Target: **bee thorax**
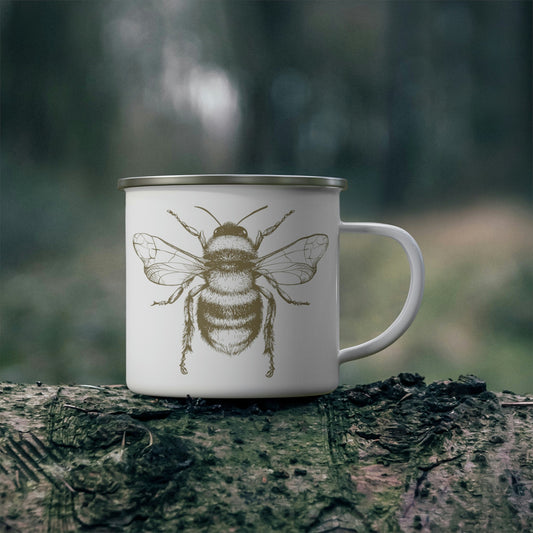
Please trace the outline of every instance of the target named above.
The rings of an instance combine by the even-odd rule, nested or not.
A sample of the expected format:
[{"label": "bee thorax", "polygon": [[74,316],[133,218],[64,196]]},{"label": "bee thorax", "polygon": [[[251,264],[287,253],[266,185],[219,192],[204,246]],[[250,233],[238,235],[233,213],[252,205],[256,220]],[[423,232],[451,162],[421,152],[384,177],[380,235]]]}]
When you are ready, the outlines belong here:
[{"label": "bee thorax", "polygon": [[223,235],[212,238],[208,243],[206,250],[207,254],[223,251],[232,251],[244,253],[253,253],[254,251],[253,245],[249,239],[245,237],[234,235]]}]

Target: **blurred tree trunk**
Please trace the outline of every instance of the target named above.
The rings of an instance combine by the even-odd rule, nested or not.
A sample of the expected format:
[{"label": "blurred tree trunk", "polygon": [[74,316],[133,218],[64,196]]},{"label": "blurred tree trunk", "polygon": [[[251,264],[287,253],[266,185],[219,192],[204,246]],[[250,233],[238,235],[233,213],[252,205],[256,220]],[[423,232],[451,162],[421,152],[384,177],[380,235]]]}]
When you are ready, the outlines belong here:
[{"label": "blurred tree trunk", "polygon": [[531,182],[531,142],[532,2],[387,2],[387,51],[387,117],[389,136],[386,168],[382,191],[383,204],[387,208],[409,207],[424,201],[438,202],[455,200],[457,195],[472,198],[508,190],[510,182],[525,190]]},{"label": "blurred tree trunk", "polygon": [[295,164],[294,150],[297,144],[297,129],[290,116],[284,116],[276,104],[272,89],[278,77],[291,69],[292,63],[297,64],[301,53],[294,26],[297,21],[302,19],[302,6],[296,3],[272,2],[236,2],[225,4],[226,14],[232,40],[232,60],[228,66],[241,88],[241,152],[239,160],[244,172],[278,171],[291,172]]},{"label": "blurred tree trunk", "polygon": [[161,399],[137,396],[121,386],[91,387],[82,385],[65,387],[0,384],[0,531],[24,532],[117,531],[319,531],[382,531],[524,531],[533,529],[531,444],[533,433],[531,407],[513,393],[495,395],[486,391],[485,383],[472,376],[426,385],[419,375],[403,374],[380,383],[341,389],[324,397],[280,400],[234,401],[205,401],[198,399]]},{"label": "blurred tree trunk", "polygon": [[28,160],[40,165],[50,165],[56,169],[56,178],[63,176],[71,187],[74,180],[82,178],[90,180],[92,192],[95,183],[104,184],[112,155],[110,142],[117,115],[120,82],[113,77],[111,68],[105,62],[105,49],[102,36],[104,22],[102,4],[98,2],[3,2],[2,17],[2,90],[0,94],[2,125],[4,151],[12,157],[24,153],[24,164]]},{"label": "blurred tree trunk", "polygon": [[388,7],[388,71],[389,81],[387,85],[389,144],[389,148],[382,192],[383,205],[387,208],[405,205],[409,185],[413,178],[419,150],[419,119],[421,102],[417,99],[421,86],[421,35],[423,23],[423,12],[426,8],[422,2],[389,2]]}]

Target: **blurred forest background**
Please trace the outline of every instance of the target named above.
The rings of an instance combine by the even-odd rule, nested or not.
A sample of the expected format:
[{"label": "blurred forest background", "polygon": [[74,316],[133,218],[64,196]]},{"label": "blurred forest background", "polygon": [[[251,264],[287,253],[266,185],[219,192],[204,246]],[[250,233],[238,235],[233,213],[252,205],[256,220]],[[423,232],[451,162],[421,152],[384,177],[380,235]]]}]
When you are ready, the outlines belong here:
[{"label": "blurred forest background", "polygon": [[[533,393],[532,3],[528,1],[311,1],[171,0],[0,1],[1,57],[1,295],[0,380],[93,383],[124,382],[125,340],[123,213],[124,193],[115,190],[118,177],[160,174],[219,173],[285,173],[336,176],[349,179],[349,190],[342,194],[342,217],[348,221],[372,220],[402,225],[420,242],[427,266],[426,294],[418,317],[404,337],[379,355],[341,367],[343,382],[363,383],[404,371],[420,372],[430,381],[473,372],[488,382],[490,389]],[[341,238],[341,346],[362,342],[384,329],[401,308],[408,284],[407,262],[399,246],[385,238],[352,235]]]}]

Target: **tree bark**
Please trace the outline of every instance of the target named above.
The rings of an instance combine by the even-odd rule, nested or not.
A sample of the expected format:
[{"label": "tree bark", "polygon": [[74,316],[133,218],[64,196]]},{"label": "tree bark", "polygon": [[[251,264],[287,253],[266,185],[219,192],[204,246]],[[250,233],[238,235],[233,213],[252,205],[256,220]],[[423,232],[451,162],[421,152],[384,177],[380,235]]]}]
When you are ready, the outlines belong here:
[{"label": "tree bark", "polygon": [[487,391],[484,382],[472,376],[426,385],[418,374],[402,374],[382,382],[352,388],[342,387],[330,395],[316,398],[245,401],[214,401],[141,397],[120,386],[61,386],[0,384],[0,531],[20,532],[121,531],[179,532],[195,531],[304,531],[308,532],[467,531],[511,532],[533,530],[533,423],[531,401],[509,392],[496,394]]}]

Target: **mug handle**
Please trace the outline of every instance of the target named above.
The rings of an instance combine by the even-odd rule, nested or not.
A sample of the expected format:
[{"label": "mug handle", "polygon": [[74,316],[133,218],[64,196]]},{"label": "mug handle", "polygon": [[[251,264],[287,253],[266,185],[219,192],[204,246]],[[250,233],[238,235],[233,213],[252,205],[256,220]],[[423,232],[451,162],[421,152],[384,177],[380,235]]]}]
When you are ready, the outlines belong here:
[{"label": "mug handle", "polygon": [[386,330],[374,338],[361,344],[340,350],[338,357],[339,364],[363,358],[376,353],[386,348],[399,338],[408,328],[414,320],[421,303],[424,287],[425,272],[423,259],[419,246],[411,235],[406,231],[396,226],[376,223],[346,223],[341,221],[339,226],[340,232],[345,232],[375,234],[392,238],[400,243],[407,255],[410,267],[410,285],[406,300],[402,309],[397,317]]}]

